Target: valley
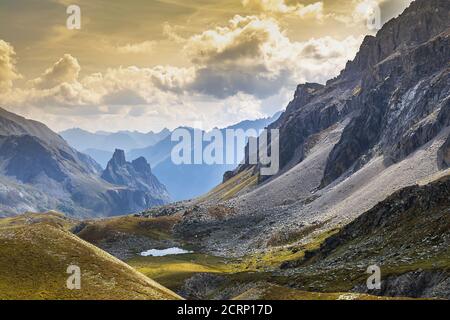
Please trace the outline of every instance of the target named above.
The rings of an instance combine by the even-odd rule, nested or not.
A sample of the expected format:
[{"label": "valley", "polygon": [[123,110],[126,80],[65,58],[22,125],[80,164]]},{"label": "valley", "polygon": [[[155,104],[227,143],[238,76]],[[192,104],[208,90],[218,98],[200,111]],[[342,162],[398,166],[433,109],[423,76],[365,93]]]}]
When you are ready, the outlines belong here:
[{"label": "valley", "polygon": [[[354,59],[348,62],[340,74],[324,83],[305,82],[298,85],[285,111],[268,118],[241,122],[216,131],[224,133],[228,129],[268,129],[278,132],[267,141],[273,163],[246,161],[259,152],[251,153],[250,142],[238,152],[243,161],[232,164],[176,165],[170,156],[175,144],[168,129],[157,132],[140,133],[136,131],[102,132],[91,133],[80,129],[65,130],[60,136],[43,124],[0,109],[0,299],[70,300],[357,300],[450,299],[450,2],[446,0],[415,0],[398,16],[386,22],[375,35],[366,35]],[[81,269],[81,290],[73,290],[66,285],[70,265]],[[280,171],[269,177],[260,173],[276,162]],[[233,48],[223,56],[235,57]],[[190,135],[194,128],[183,128]]]},{"label": "valley", "polygon": [[[219,257],[189,241],[184,241],[176,229],[176,223],[172,227],[173,233],[166,233],[164,238],[151,236],[153,247],[164,248],[168,246],[167,239],[195,253],[162,257],[139,257],[140,246],[128,246],[129,254],[125,261],[137,270],[186,297],[197,299],[231,299],[250,292],[256,293],[269,286],[280,299],[285,298],[280,293],[312,299],[315,295],[325,299],[336,298],[346,293],[355,298],[383,297],[414,298],[448,297],[450,274],[449,263],[450,219],[447,208],[450,177],[446,176],[424,186],[414,186],[403,189],[378,205],[347,226],[321,233],[310,241],[303,244],[301,235],[272,245],[269,249],[253,252],[240,257],[226,256]],[[364,288],[367,275],[366,268],[375,263],[381,266],[383,279],[387,279],[385,286],[381,291],[367,292]],[[128,242],[110,240],[105,247],[97,243],[106,250],[117,253],[116,247]],[[121,235],[126,238],[142,232],[132,228]],[[404,282],[401,287],[405,291],[395,291],[392,283]],[[424,279],[423,285],[412,280],[417,276]],[[420,232],[412,232],[417,225],[421,226]],[[425,283],[427,278],[434,278],[430,285]],[[128,217],[123,219],[143,219],[139,217]],[[149,221],[166,217],[152,218],[148,216]]]},{"label": "valley", "polygon": [[[287,299],[310,300],[360,299],[449,298],[450,269],[449,234],[450,221],[448,212],[449,186],[450,177],[445,176],[424,186],[415,186],[404,189],[378,205],[347,226],[322,233],[306,244],[293,238],[285,243],[274,243],[269,249],[253,252],[240,257],[230,256],[216,256],[206,248],[197,246],[190,241],[186,241],[176,229],[182,218],[179,211],[167,216],[144,217],[138,215],[91,221],[77,221],[56,213],[30,214],[0,220],[2,256],[10,256],[15,267],[12,275],[9,260],[2,260],[2,274],[9,278],[1,277],[0,283],[10,295],[1,298],[15,297],[8,285],[13,277],[28,279],[38,272],[46,279],[41,290],[30,290],[35,294],[29,298],[66,299],[77,298],[71,292],[58,287],[66,278],[64,262],[81,264],[85,268],[97,267],[82,282],[89,290],[81,290],[85,298],[100,298],[113,293],[106,287],[100,290],[97,286],[114,283],[114,298],[129,299],[156,298],[153,294],[132,296],[129,288],[122,293],[119,288],[123,277],[146,276],[186,299]],[[381,291],[368,292],[364,289],[367,276],[366,267],[374,263],[379,263],[382,269],[383,287]],[[194,253],[156,257],[144,257],[139,254],[150,247],[160,249],[170,248],[176,245]],[[53,265],[40,251],[44,246],[49,253],[58,252],[59,264]],[[72,241],[78,248],[76,252],[70,251]],[[420,232],[411,232],[417,224],[421,226]],[[400,282],[404,291],[399,291],[394,284]],[[106,252],[123,260],[126,264],[110,256]],[[86,257],[83,250],[92,250]],[[424,279],[416,285],[415,278]],[[104,265],[113,262],[114,268]],[[20,247],[14,242],[10,241],[21,241]]]}]

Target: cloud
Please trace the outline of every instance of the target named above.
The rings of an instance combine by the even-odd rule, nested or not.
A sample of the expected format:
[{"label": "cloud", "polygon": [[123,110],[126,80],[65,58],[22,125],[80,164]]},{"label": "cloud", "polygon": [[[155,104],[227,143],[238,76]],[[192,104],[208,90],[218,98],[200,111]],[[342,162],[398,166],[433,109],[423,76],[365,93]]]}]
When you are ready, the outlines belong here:
[{"label": "cloud", "polygon": [[299,42],[290,40],[274,18],[251,16],[235,16],[226,25],[215,27],[185,39],[181,54],[185,55],[191,63],[190,67],[159,66],[144,68],[135,66],[111,68],[82,77],[80,73],[81,68],[76,58],[66,54],[38,78],[30,81],[31,87],[16,90],[7,97],[7,105],[24,106],[45,110],[45,114],[52,114],[56,117],[71,116],[95,116],[148,117],[169,123],[186,124],[202,121],[208,124],[225,125],[246,118],[253,119],[265,115],[261,109],[274,110],[265,105],[267,101],[282,108],[297,84],[305,82],[324,82],[338,74],[348,60],[353,58],[362,39],[350,37],[340,40],[328,37]]},{"label": "cloud", "polygon": [[78,78],[79,73],[81,68],[78,62],[74,57],[69,54],[65,54],[62,58],[57,61],[53,66],[48,69],[38,78],[31,81],[31,84],[35,87],[41,89],[48,89],[53,88],[63,83],[74,83]]},{"label": "cloud", "polygon": [[323,20],[324,16],[324,6],[323,2],[317,2],[312,4],[304,6],[299,7],[296,11],[296,14],[303,18],[309,18],[309,17],[318,19],[319,20]]},{"label": "cloud", "polygon": [[322,20],[324,16],[323,12],[324,8],[323,2],[318,2],[306,5],[300,3],[292,4],[287,4],[285,0],[242,0],[243,6],[255,10],[266,13],[281,14],[294,14],[299,16],[303,18],[314,18]]},{"label": "cloud", "polygon": [[301,82],[308,81],[324,82],[330,78],[336,76],[348,60],[352,59],[356,53],[362,39],[349,37],[341,41],[328,37],[301,42],[290,41],[275,19],[252,16],[236,16],[225,26],[211,29],[190,38],[184,49],[196,69],[194,81],[187,87],[192,90],[219,98],[225,98],[241,93],[249,94],[261,98],[266,98],[278,93],[280,89],[286,86],[290,87]]},{"label": "cloud", "polygon": [[16,70],[15,65],[15,52],[13,47],[8,43],[0,39],[0,89],[10,89],[12,86],[12,81],[13,81],[21,77]]},{"label": "cloud", "polygon": [[[72,115],[76,113],[94,115],[142,114],[145,106],[148,112],[152,109],[168,112],[176,107],[180,107],[183,103],[182,94],[176,92],[184,85],[182,81],[186,73],[185,69],[170,68],[166,70],[160,67],[156,68],[141,68],[133,67],[110,68],[101,73],[95,73],[71,82],[54,83],[54,88],[31,87],[26,90],[16,90],[14,97],[10,97],[10,105],[40,107],[48,113],[60,115]],[[176,74],[179,69],[181,74]]]},{"label": "cloud", "polygon": [[349,26],[353,27],[362,25],[370,31],[376,31],[380,29],[383,24],[402,13],[404,9],[410,5],[414,0],[352,0],[353,8],[349,15],[345,15],[333,14],[332,16],[338,21],[342,22]]},{"label": "cloud", "polygon": [[324,82],[340,73],[346,62],[354,57],[362,39],[351,37],[339,40],[331,37],[318,38],[300,42],[291,40],[274,17],[266,16],[241,16],[237,15],[223,25],[214,27],[186,38],[179,37],[174,28],[169,31],[183,45],[180,54],[190,62],[190,66],[180,67],[165,65],[144,68],[135,66],[109,68],[103,71],[84,76],[80,75],[81,68],[76,58],[67,53],[39,77],[28,82],[29,86],[23,89],[15,88],[13,94],[7,96],[5,104],[33,111],[26,115],[38,119],[42,114],[57,128],[68,125],[68,115],[71,121],[88,119],[92,129],[104,120],[110,128],[125,128],[131,124],[137,128],[159,128],[163,125],[172,128],[181,124],[190,125],[200,122],[204,123],[206,128],[214,126],[225,126],[244,118],[253,119],[268,115],[285,106],[297,84],[305,82]]},{"label": "cloud", "polygon": [[144,42],[129,44],[131,43],[121,46],[116,46],[115,48],[119,54],[139,54],[148,53],[152,52],[157,42],[153,41],[144,41]]},{"label": "cloud", "polygon": [[123,89],[118,91],[109,93],[104,96],[103,95],[102,101],[103,99],[103,104],[110,105],[143,105],[147,103],[147,101],[138,93],[130,89]]},{"label": "cloud", "polygon": [[180,26],[173,26],[171,25],[167,22],[166,21],[163,25],[163,35],[164,35],[170,40],[176,43],[183,43],[187,40],[186,39],[179,35],[178,31],[181,29],[184,29],[184,27]]}]

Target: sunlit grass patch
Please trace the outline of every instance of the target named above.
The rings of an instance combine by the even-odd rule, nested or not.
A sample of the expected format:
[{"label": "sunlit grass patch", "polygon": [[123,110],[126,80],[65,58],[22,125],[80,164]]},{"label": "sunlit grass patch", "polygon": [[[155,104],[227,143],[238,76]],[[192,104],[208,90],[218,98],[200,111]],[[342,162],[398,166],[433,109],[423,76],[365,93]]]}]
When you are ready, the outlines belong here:
[{"label": "sunlit grass patch", "polygon": [[[0,299],[116,299],[178,299],[174,293],[136,271],[129,266],[100,249],[82,240],[68,231],[44,222],[27,225],[14,225],[9,227],[3,226],[0,230]],[[67,269],[70,265],[77,265],[81,270],[81,290],[69,290],[66,284],[68,276]]]},{"label": "sunlit grass patch", "polygon": [[91,243],[97,243],[100,241],[107,239],[116,233],[124,233],[130,235],[135,235],[144,236],[152,239],[159,240],[172,239],[172,230],[175,224],[180,220],[180,216],[145,217],[124,216],[114,218],[92,221],[88,221],[85,227],[77,234],[83,239]]},{"label": "sunlit grass patch", "polygon": [[136,257],[127,261],[128,264],[149,277],[159,282],[165,286],[172,289],[177,289],[183,284],[185,280],[198,273],[204,273],[227,274],[236,271],[234,264],[226,259],[204,254],[189,254],[175,255],[160,257]]}]

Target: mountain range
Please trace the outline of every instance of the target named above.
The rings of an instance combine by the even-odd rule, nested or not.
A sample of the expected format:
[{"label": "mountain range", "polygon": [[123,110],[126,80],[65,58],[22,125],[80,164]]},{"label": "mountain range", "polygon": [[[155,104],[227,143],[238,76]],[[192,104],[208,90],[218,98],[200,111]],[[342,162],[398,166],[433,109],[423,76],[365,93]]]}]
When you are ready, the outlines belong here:
[{"label": "mountain range", "polygon": [[[440,151],[450,134],[450,2],[445,0],[414,1],[402,15],[386,23],[376,36],[367,36],[354,60],[348,63],[339,76],[323,85],[310,83],[299,85],[292,100],[281,117],[269,127],[280,129],[280,173],[267,179],[258,176],[259,169],[243,164],[227,176],[228,182],[222,190],[238,190],[234,197],[221,204],[236,213],[224,220],[210,221],[206,211],[196,210],[197,215],[205,214],[208,223],[203,225],[196,223],[192,226],[186,218],[186,231],[208,235],[199,239],[202,245],[239,254],[267,246],[271,239],[279,235],[305,232],[309,229],[327,230],[348,223],[398,190],[425,180],[446,168],[441,158],[447,153]],[[213,202],[221,198],[212,191]],[[256,178],[257,184],[249,183]]]},{"label": "mountain range", "polygon": [[169,135],[170,131],[166,129],[156,133],[151,131],[147,133],[143,133],[136,131],[128,131],[108,132],[100,131],[93,133],[78,128],[74,128],[63,131],[59,133],[72,147],[78,150],[83,151],[90,149],[108,151],[112,152],[116,149],[128,150],[146,147],[153,145],[160,141]]},{"label": "mountain range", "polygon": [[63,131],[59,133],[72,147],[94,158],[104,169],[111,158],[115,149],[120,149],[125,151],[152,146],[170,135],[170,131],[166,129],[156,133],[151,131],[147,133],[143,133],[136,131],[105,132],[101,131],[93,133],[78,128],[74,128]]},{"label": "mountain range", "polygon": [[[174,229],[174,237],[188,243],[199,251],[218,256],[237,257],[255,256],[249,265],[266,271],[276,265],[269,281],[300,290],[327,292],[366,292],[367,268],[371,265],[378,265],[383,273],[382,290],[369,292],[377,295],[420,297],[449,297],[448,284],[450,280],[448,243],[449,233],[448,195],[450,116],[450,2],[445,0],[416,0],[398,17],[386,23],[376,36],[367,36],[354,60],[349,62],[340,75],[324,84],[307,83],[299,85],[284,114],[268,128],[280,129],[280,171],[276,176],[265,177],[259,176],[259,165],[242,164],[224,176],[224,182],[203,197],[163,211],[150,210],[142,216],[153,217],[173,212],[183,214]],[[216,282],[223,288],[226,279],[198,277],[189,280],[190,288],[209,281],[208,293],[214,292]],[[244,288],[252,287],[251,293],[265,292],[258,285],[245,283]]]},{"label": "mountain range", "polygon": [[[79,129],[72,129],[59,133],[72,147],[89,155],[94,159],[104,168],[113,155],[113,151],[117,148],[125,151],[128,158],[133,159],[144,157],[151,164],[154,173],[167,188],[173,200],[186,200],[200,196],[207,192],[220,183],[225,172],[233,169],[240,163],[244,156],[244,149],[237,149],[237,155],[233,163],[209,165],[205,164],[189,164],[175,165],[171,159],[171,153],[173,149],[179,142],[171,140],[172,131],[166,129],[156,134],[152,132],[147,133],[131,132],[103,133],[105,132],[92,133]],[[254,120],[246,120],[222,129],[223,134],[227,129],[234,130],[241,129],[245,131],[252,129],[258,132],[266,127],[279,118],[281,111],[271,117]],[[194,128],[187,128],[193,137]],[[137,148],[138,144],[146,146]],[[202,135],[207,131],[200,131]]]},{"label": "mountain range", "polygon": [[113,181],[102,179],[102,168],[93,159],[69,146],[65,140],[41,123],[23,118],[0,108],[0,203],[1,215],[9,215],[32,211],[57,210],[72,216],[103,216],[130,213],[156,205],[167,203],[169,197],[163,185],[156,183],[157,179],[153,176],[147,167],[145,159],[139,159],[137,165],[145,168],[142,172],[138,170],[132,171],[136,179],[141,179],[148,182],[151,186],[147,190],[123,183],[117,184]]},{"label": "mountain range", "polygon": [[[416,0],[398,17],[388,21],[376,35],[365,38],[354,60],[349,62],[339,75],[325,84],[307,83],[298,86],[285,112],[267,127],[280,130],[280,171],[275,176],[265,177],[259,175],[261,165],[241,163],[224,174],[221,182],[201,197],[137,211],[132,215],[102,219],[76,221],[54,213],[32,214],[0,220],[0,250],[9,259],[0,261],[0,281],[8,290],[0,290],[0,297],[20,297],[21,290],[34,297],[36,289],[30,279],[31,267],[40,274],[50,266],[63,265],[73,257],[87,257],[72,249],[79,246],[88,258],[90,290],[79,292],[86,298],[98,292],[103,299],[106,287],[115,286],[112,297],[119,295],[176,299],[180,296],[190,299],[336,299],[340,300],[410,298],[450,299],[450,0]],[[150,193],[167,202],[167,193],[153,175],[156,171],[188,189],[195,186],[206,173],[196,169],[177,171],[168,161],[173,142],[167,136],[151,147],[137,151],[116,150],[104,171],[89,157],[78,152],[42,124],[22,118],[2,110],[0,114],[0,202],[7,210],[26,211],[33,204],[40,212],[46,207],[64,208],[67,203],[80,213],[93,215],[92,203],[103,208],[121,208],[117,202]],[[136,255],[153,248],[168,249],[184,248],[188,253],[177,256],[147,257]],[[62,276],[53,268],[44,274],[55,281],[38,281],[45,294],[55,296],[59,289],[51,286]],[[374,268],[381,271],[379,288],[367,287],[368,271]],[[24,260],[23,241],[38,253]],[[98,271],[98,266],[114,266],[114,274]],[[159,282],[168,290],[145,278],[142,274]],[[18,264],[17,272],[11,272],[10,263]],[[127,278],[122,272],[130,268]]]},{"label": "mountain range", "polygon": [[[171,158],[171,152],[178,142],[171,141],[171,137],[169,136],[158,143],[147,148],[131,150],[128,154],[130,158],[135,158],[141,156],[145,157],[153,166],[154,173],[167,187],[174,200],[185,200],[195,198],[204,194],[222,182],[222,177],[225,172],[234,168],[244,159],[244,149],[237,149],[234,163],[214,164],[184,164],[178,165],[174,164]],[[278,112],[271,117],[250,121],[251,120],[243,121],[220,130],[225,138],[225,130],[236,130],[240,129],[245,131],[253,129],[257,132],[264,129],[279,118],[282,112]],[[192,138],[194,135],[194,129],[187,128],[191,133]],[[224,143],[223,149],[223,154],[226,154],[226,143]],[[195,150],[195,145],[192,140],[192,154]],[[198,134],[205,134],[204,130]],[[203,143],[204,148],[207,143]]]}]

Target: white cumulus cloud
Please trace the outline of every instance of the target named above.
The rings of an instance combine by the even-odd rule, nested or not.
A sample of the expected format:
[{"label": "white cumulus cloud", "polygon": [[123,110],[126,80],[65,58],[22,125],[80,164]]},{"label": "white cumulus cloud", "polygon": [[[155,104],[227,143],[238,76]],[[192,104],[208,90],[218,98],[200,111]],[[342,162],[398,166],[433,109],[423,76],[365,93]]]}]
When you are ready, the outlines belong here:
[{"label": "white cumulus cloud", "polygon": [[308,81],[324,82],[330,78],[336,76],[343,68],[348,60],[353,58],[362,40],[351,37],[341,40],[328,37],[301,42],[290,41],[275,19],[252,16],[235,16],[227,25],[208,30],[189,39],[184,49],[196,68],[194,81],[189,85],[190,89],[220,98],[232,96],[240,92],[261,98],[265,98],[278,93],[284,86],[292,86],[301,82]]},{"label": "white cumulus cloud", "polygon": [[75,58],[69,54],[65,54],[62,58],[57,61],[53,66],[48,69],[38,78],[31,81],[31,84],[36,87],[42,89],[48,89],[53,88],[63,83],[74,83],[78,78],[79,73],[81,68],[76,58]]},{"label": "white cumulus cloud", "polygon": [[[109,128],[124,129],[131,123],[138,128],[147,128],[175,127],[179,125],[193,125],[200,122],[204,123],[206,129],[215,126],[224,126],[245,119],[253,119],[268,115],[284,107],[297,84],[305,82],[324,82],[337,75],[344,67],[347,61],[353,58],[362,39],[351,37],[339,40],[331,37],[319,38],[301,42],[291,40],[275,18],[264,16],[235,16],[224,25],[211,28],[183,40],[182,54],[191,62],[189,66],[181,67],[169,66],[140,67],[134,66],[109,68],[103,71],[84,76],[80,76],[81,66],[75,57],[66,54],[37,78],[28,82],[29,86],[21,89],[15,88],[12,94],[3,96],[4,104],[30,111],[26,114],[39,120],[42,115],[56,127],[62,129],[68,125],[68,118],[94,128],[103,120]],[[11,73],[7,81],[13,78]]]}]

